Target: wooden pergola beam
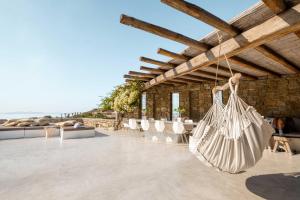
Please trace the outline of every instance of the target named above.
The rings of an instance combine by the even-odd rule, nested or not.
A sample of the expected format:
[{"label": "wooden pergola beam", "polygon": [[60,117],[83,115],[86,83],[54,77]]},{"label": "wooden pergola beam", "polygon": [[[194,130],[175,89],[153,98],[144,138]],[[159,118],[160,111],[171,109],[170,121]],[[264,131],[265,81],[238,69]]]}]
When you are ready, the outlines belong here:
[{"label": "wooden pergola beam", "polygon": [[189,74],[185,74],[187,75],[180,76],[180,78],[191,80],[203,82],[204,81],[212,81],[212,80],[211,78],[201,77],[197,75]]},{"label": "wooden pergola beam", "polygon": [[185,61],[189,60],[191,57],[190,57],[183,55],[172,52],[161,48],[160,47],[157,51],[157,53],[174,59],[179,59]]},{"label": "wooden pergola beam", "polygon": [[160,66],[161,69],[167,69],[165,70],[172,69],[176,66],[174,65],[169,63],[156,60],[144,57],[140,57],[140,61],[147,63],[148,63]]},{"label": "wooden pergola beam", "polygon": [[[269,19],[258,25],[251,28],[236,36],[221,43],[222,47],[222,54],[219,58],[224,61],[224,54],[226,54],[229,58],[238,54],[245,50],[250,48],[254,48],[265,43],[293,32],[300,30],[300,4],[298,4],[293,7],[282,13],[278,17],[277,15]],[[174,69],[168,71],[152,80],[146,84],[146,87],[150,87],[165,81],[165,80],[174,78],[180,75],[185,74],[191,71],[194,71],[202,67],[208,66],[216,63],[218,59],[219,45],[217,45],[206,52],[202,53],[186,62],[181,64]]]},{"label": "wooden pergola beam", "polygon": [[[177,85],[181,85],[184,83],[179,83],[175,82],[177,83],[169,82],[165,82],[167,83],[163,83],[160,85],[165,85],[171,87],[173,87]],[[125,79],[125,81],[126,83],[131,82],[137,79],[127,79],[129,78]],[[139,80],[139,81],[146,82],[148,81],[143,80]]]},{"label": "wooden pergola beam", "polygon": [[262,45],[257,47],[254,49],[258,51],[268,58],[280,64],[290,73],[299,73],[299,69],[282,56],[277,53],[271,49],[264,45]]},{"label": "wooden pergola beam", "polygon": [[[275,73],[272,71],[266,69],[260,66],[253,64],[251,64],[251,63],[235,56],[230,59],[234,60],[232,61],[239,65],[245,68],[252,70],[257,70],[255,71],[264,73],[269,74],[269,72],[274,75],[277,76],[279,76],[279,74]],[[249,77],[252,75],[248,75],[248,78],[253,79],[254,77],[256,78],[255,76]],[[237,73],[241,73],[241,71],[235,71]],[[191,58],[190,56],[189,59],[186,60],[192,59]],[[165,50],[166,51],[170,52],[171,51]],[[174,54],[177,54],[175,53],[171,52]],[[242,74],[245,75],[245,73]],[[179,53],[178,55],[180,55]],[[175,58],[174,56],[173,58]],[[233,71],[235,70],[231,70]]]},{"label": "wooden pergola beam", "polygon": [[[126,77],[125,82],[130,82],[138,79],[128,78],[127,78]],[[140,80],[138,81],[147,82],[147,80],[146,80]],[[163,82],[162,84],[164,84]]]},{"label": "wooden pergola beam", "polygon": [[141,70],[149,72],[153,74],[161,74],[165,72],[165,70],[154,68],[147,67],[143,66],[141,66],[140,69]]},{"label": "wooden pergola beam", "polygon": [[266,75],[270,74],[276,76],[280,77],[280,74],[268,69],[262,67],[250,62],[238,57],[231,57],[230,59],[229,57],[229,62],[233,63],[237,65],[255,73],[262,73]]},{"label": "wooden pergola beam", "polygon": [[151,78],[142,77],[129,75],[124,75],[123,77],[126,79],[132,79],[136,80],[147,81],[151,80]]},{"label": "wooden pergola beam", "polygon": [[157,76],[153,74],[139,72],[133,71],[129,71],[128,74],[134,76],[144,77],[149,78],[153,78]]},{"label": "wooden pergola beam", "polygon": [[[194,71],[188,74],[190,74],[196,76],[197,76],[208,79],[213,80],[217,79],[215,78],[217,77],[213,74],[208,72],[203,71],[199,72],[201,71]],[[225,80],[223,79],[228,78],[221,75],[219,75],[218,78],[218,80]]]},{"label": "wooden pergola beam", "polygon": [[209,49],[209,45],[205,44],[193,39],[183,35],[167,29],[150,23],[131,17],[127,16],[123,14],[124,15],[121,15],[120,23],[124,24],[125,25],[131,26],[135,28],[140,29],[153,34],[172,40],[203,51]]},{"label": "wooden pergola beam", "polygon": [[[162,0],[160,1],[172,7],[193,17],[214,27],[229,34],[233,37],[237,35],[237,34],[241,31],[214,15],[198,6],[183,0]],[[266,56],[267,57],[280,64],[290,72],[295,73],[299,72],[298,68],[285,59],[285,58],[266,46],[262,45],[261,47],[257,47],[259,52]],[[270,0],[266,0],[266,1],[270,6],[275,8],[277,4],[280,5],[282,4],[278,1]],[[284,5],[283,9],[285,9],[285,7],[284,2],[281,3]],[[283,11],[282,9],[280,12]]]},{"label": "wooden pergola beam", "polygon": [[[174,80],[179,81],[180,81],[184,83],[184,82],[187,83],[203,83],[203,81],[195,78],[195,79],[187,77],[181,77]],[[174,81],[173,79],[172,81]]]},{"label": "wooden pergola beam", "polygon": [[[253,80],[257,79],[257,77],[249,74],[243,73],[242,74],[241,72],[237,70],[231,69],[231,70],[233,74],[237,73],[241,73],[242,75],[242,78],[245,78]],[[230,76],[228,77],[231,77],[231,74],[229,69],[227,68],[229,67],[220,66],[219,64],[218,68],[218,72],[221,73],[226,73]],[[208,66],[212,69],[216,71],[217,70],[217,66],[218,65],[214,64],[210,66]]]},{"label": "wooden pergola beam", "polygon": [[161,0],[161,2],[170,6],[193,17],[206,23],[218,29],[230,34],[232,36],[236,36],[239,32],[239,30],[234,27],[216,16],[196,5],[185,1],[183,0]]},{"label": "wooden pergola beam", "polygon": [[284,0],[262,0],[266,6],[270,8],[275,14],[278,14],[282,12],[287,8],[285,4]]}]

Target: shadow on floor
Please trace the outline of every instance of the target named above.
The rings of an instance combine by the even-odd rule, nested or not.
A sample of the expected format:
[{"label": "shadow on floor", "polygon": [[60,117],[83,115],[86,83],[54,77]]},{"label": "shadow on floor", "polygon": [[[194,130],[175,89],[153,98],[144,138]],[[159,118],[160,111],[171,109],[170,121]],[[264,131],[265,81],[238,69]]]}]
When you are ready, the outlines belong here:
[{"label": "shadow on floor", "polygon": [[110,135],[97,131],[96,130],[95,137],[106,137]]},{"label": "shadow on floor", "polygon": [[279,200],[287,199],[291,200],[295,199],[299,200],[300,198],[300,172],[296,172],[292,173],[286,173],[272,174],[262,175],[250,177],[246,180],[246,186],[248,190],[257,195],[261,197],[266,199]]}]

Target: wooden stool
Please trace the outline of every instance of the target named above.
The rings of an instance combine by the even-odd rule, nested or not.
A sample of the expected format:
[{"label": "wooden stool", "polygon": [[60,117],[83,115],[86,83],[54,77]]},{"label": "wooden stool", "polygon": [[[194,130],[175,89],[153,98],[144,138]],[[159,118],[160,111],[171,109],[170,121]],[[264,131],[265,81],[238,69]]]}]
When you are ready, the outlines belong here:
[{"label": "wooden stool", "polygon": [[275,142],[273,150],[273,152],[276,152],[279,145],[282,146],[282,147],[285,151],[286,152],[290,154],[291,155],[293,154],[290,147],[288,138],[281,136],[273,136],[273,138]]}]

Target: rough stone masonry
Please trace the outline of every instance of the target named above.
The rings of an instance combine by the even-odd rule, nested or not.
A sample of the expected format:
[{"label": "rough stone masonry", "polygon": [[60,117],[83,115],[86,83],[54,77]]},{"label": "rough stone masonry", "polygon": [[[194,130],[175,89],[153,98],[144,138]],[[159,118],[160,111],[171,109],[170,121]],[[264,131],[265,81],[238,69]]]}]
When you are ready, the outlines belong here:
[{"label": "rough stone masonry", "polygon": [[[248,104],[253,106],[262,115],[268,117],[300,117],[300,74],[293,75],[288,75],[278,78],[269,77],[256,80],[241,80],[238,93],[241,98]],[[185,108],[186,112],[182,117],[187,117],[195,121],[199,121],[206,113],[212,104],[212,98],[211,91],[214,86],[214,83],[204,83],[200,84],[192,84],[173,87],[173,86],[162,85],[154,86],[146,91],[147,97],[147,109],[148,111],[147,116],[152,118],[159,119],[162,117],[166,117],[170,120],[171,112],[171,94],[174,92],[178,92],[180,96],[180,106]],[[228,90],[223,93],[223,103],[227,102],[229,94]],[[224,84],[224,81],[220,83],[220,85]]]}]

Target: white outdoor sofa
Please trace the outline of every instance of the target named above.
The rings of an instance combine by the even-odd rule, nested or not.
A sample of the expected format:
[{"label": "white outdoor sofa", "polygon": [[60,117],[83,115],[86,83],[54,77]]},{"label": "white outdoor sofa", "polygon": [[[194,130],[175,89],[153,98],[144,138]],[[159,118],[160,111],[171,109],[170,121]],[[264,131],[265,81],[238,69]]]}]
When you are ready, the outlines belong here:
[{"label": "white outdoor sofa", "polygon": [[13,139],[24,138],[25,136],[25,132],[24,128],[18,127],[5,128],[7,127],[3,128],[1,128],[0,131],[0,139],[2,140],[9,139]]},{"label": "white outdoor sofa", "polygon": [[[28,138],[41,137],[45,137],[46,133],[45,131],[45,127],[41,126],[42,127],[8,127],[0,128],[0,140],[11,139]],[[55,135],[58,136],[59,134],[59,130],[57,127],[55,130]]]},{"label": "white outdoor sofa", "polygon": [[69,127],[61,127],[60,129],[60,133],[61,141],[62,141],[66,139],[86,138],[87,137],[95,137],[95,128],[93,127],[81,127],[77,128]]}]

